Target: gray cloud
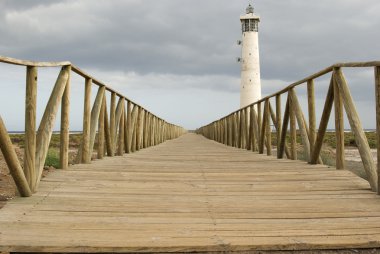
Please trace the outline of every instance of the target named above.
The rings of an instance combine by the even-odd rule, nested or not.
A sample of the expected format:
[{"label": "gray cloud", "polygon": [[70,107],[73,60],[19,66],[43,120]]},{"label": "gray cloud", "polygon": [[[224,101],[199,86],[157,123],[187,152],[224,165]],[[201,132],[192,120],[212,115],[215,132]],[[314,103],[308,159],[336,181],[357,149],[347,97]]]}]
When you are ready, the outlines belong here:
[{"label": "gray cloud", "polygon": [[[196,96],[202,90],[206,96],[198,96],[197,104],[191,106],[191,111],[202,112],[202,121],[195,117],[189,120],[174,113],[169,114],[165,103],[172,101],[168,99],[160,104],[154,104],[152,111],[171,117],[177,123],[186,122],[192,129],[204,123],[205,119],[211,120],[228,112],[222,110],[237,108],[238,102],[232,100],[239,92],[240,67],[234,60],[241,53],[235,42],[241,37],[239,17],[247,5],[247,0],[232,1],[228,0],[143,0],[83,1],[65,0],[44,1],[40,0],[2,0],[0,4],[0,54],[23,59],[42,60],[68,60],[132,96],[138,102],[143,101],[150,105],[149,100],[155,101],[158,91],[169,94],[174,90],[174,101],[185,101],[189,94]],[[260,50],[263,92],[268,94],[336,62],[380,59],[379,41],[380,35],[377,31],[380,24],[380,2],[376,0],[337,0],[333,1],[291,0],[254,1],[256,11],[261,15],[260,32]],[[369,89],[361,89],[361,83],[371,83],[371,70],[348,74],[355,98],[359,101],[364,101],[374,92]],[[326,95],[322,88],[317,94],[320,99]],[[209,105],[219,105],[219,110]]]}]

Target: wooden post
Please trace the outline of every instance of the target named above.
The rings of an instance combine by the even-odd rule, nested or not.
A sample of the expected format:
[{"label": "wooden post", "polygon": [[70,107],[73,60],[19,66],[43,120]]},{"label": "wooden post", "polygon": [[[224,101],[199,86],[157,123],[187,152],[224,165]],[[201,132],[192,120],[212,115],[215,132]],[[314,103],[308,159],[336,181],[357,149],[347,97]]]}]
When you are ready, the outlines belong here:
[{"label": "wooden post", "polygon": [[311,156],[311,164],[316,164],[318,160],[322,146],[324,137],[327,127],[330,116],[334,98],[334,91],[333,93],[334,87],[333,88],[334,73],[332,76],[327,94],[323,111],[319,127],[317,136],[314,147],[313,152]]},{"label": "wooden post", "polygon": [[244,109],[241,109],[240,112],[240,144],[239,148],[244,149],[245,147],[245,143],[246,137],[245,139],[246,134],[245,132],[246,128],[246,124],[245,119],[246,121],[245,113]]},{"label": "wooden post", "polygon": [[103,95],[103,97],[101,109],[99,117],[98,126],[98,139],[97,158],[99,159],[103,159],[104,155],[104,137],[105,129],[104,131],[105,115],[105,95]]},{"label": "wooden post", "polygon": [[30,189],[29,185],[16,154],[3,121],[0,116],[0,148],[3,154],[5,160],[19,192],[22,197],[28,197],[32,195],[32,191]]},{"label": "wooden post", "polygon": [[[262,123],[262,110],[261,103],[260,101],[257,105],[257,118],[258,128],[258,132],[259,136],[257,138],[260,144],[261,137],[261,133],[262,133],[261,129]],[[260,151],[260,148],[259,149]]]},{"label": "wooden post", "polygon": [[94,104],[91,111],[90,136],[89,149],[88,158],[85,159],[90,162],[91,160],[92,155],[94,147],[97,125],[98,127],[98,122],[102,105],[103,99],[105,92],[105,86],[102,86],[98,88],[97,96],[96,96]]},{"label": "wooden post", "polygon": [[380,67],[378,66],[376,67],[375,68],[375,93],[376,113],[376,126],[377,146],[377,167],[378,185],[377,192],[380,196],[380,185],[379,187],[380,179]]},{"label": "wooden post", "polygon": [[124,153],[124,106],[124,98],[122,98],[121,105],[122,109],[120,110],[122,111],[121,114],[119,122],[119,130],[118,143],[118,147],[117,154],[118,156],[122,156]]},{"label": "wooden post", "polygon": [[248,151],[249,150],[255,151],[255,140],[254,123],[254,114],[253,109],[254,111],[254,105],[251,105],[250,108],[250,112],[249,110],[250,116],[249,134],[248,148],[247,146]]},{"label": "wooden post", "polygon": [[[277,121],[276,116],[271,106],[271,104],[269,104],[269,106],[271,117],[277,132],[279,131],[277,129],[278,125],[277,127],[278,122]],[[285,148],[285,152],[288,158],[290,157],[290,153],[288,148],[286,144],[285,143],[284,150]],[[277,150],[279,151],[279,148],[281,144],[281,133],[279,134],[280,138]],[[279,152],[277,152],[277,157],[279,154]],[[279,159],[282,159],[280,158],[276,157]],[[281,130],[281,125],[280,128]]]},{"label": "wooden post", "polygon": [[[309,126],[309,133],[310,151],[310,155],[313,154],[314,146],[315,146],[316,134],[316,121],[315,102],[314,82],[313,78],[312,80],[308,80],[307,85],[308,105]],[[310,156],[310,161],[308,162],[311,162],[311,158]]]},{"label": "wooden post", "polygon": [[132,122],[132,115],[131,110],[132,104],[131,106],[131,101],[128,100],[127,103],[127,137],[128,137],[126,145],[126,153],[130,153],[131,151],[131,140],[132,132],[131,134]]},{"label": "wooden post", "polygon": [[376,168],[371,152],[368,142],[361,124],[359,116],[357,112],[351,95],[348,86],[341,70],[341,68],[334,68],[334,74],[335,81],[338,86],[342,97],[345,110],[353,133],[354,133],[355,141],[357,145],[363,164],[365,170],[367,174],[368,180],[370,184],[373,191],[377,191],[378,183],[377,172]]},{"label": "wooden post", "polygon": [[[123,112],[124,118],[124,152],[127,153],[128,149],[127,150],[128,144],[128,134],[127,130],[128,132],[127,117],[127,111],[124,106],[124,114]],[[125,105],[125,100],[124,103]]]},{"label": "wooden post", "polygon": [[68,66],[64,66],[61,71],[58,77],[48,102],[45,109],[43,116],[38,129],[36,140],[36,156],[35,167],[38,173],[37,178],[36,188],[37,187],[42,175],[43,169],[47,154],[50,142],[54,124],[58,109],[69,77],[70,67]]},{"label": "wooden post", "polygon": [[136,130],[136,150],[139,151],[141,146],[142,130],[142,119],[143,109],[140,107],[139,107],[137,119]]},{"label": "wooden post", "polygon": [[265,130],[266,136],[266,144],[267,156],[272,155],[271,142],[271,135],[270,118],[270,108],[269,110],[270,104],[269,99],[267,99],[266,98],[265,103],[266,110],[264,110],[265,112],[265,123],[266,123],[264,128],[267,130]]},{"label": "wooden post", "polygon": [[[266,114],[267,109],[264,104],[263,120],[262,125],[259,129],[261,129],[260,137],[259,152],[261,154],[265,153],[264,152],[264,146],[266,134],[267,129],[266,127],[267,121]],[[261,119],[261,116],[260,117]]]},{"label": "wooden post", "polygon": [[336,82],[335,81],[333,82],[334,86],[334,99],[335,119],[335,123],[336,145],[336,169],[343,169],[345,168],[344,139],[344,129],[343,108],[343,103],[342,98],[340,94],[339,88]]},{"label": "wooden post", "polygon": [[288,91],[288,95],[290,98],[289,110],[290,124],[290,132],[291,154],[291,160],[296,160],[297,158],[297,145],[296,138],[297,134],[296,125],[296,119],[294,103],[289,95],[291,95],[290,94],[293,89],[293,88]]},{"label": "wooden post", "polygon": [[281,129],[282,121],[281,104],[281,94],[277,95],[276,96],[276,124],[275,124],[277,128],[276,127],[277,141],[277,158],[281,159],[280,158],[279,150],[281,139]]},{"label": "wooden post", "polygon": [[305,153],[305,159],[308,163],[310,160],[310,146],[309,137],[307,132],[307,128],[304,120],[302,110],[297,97],[296,93],[294,89],[291,89],[289,92],[291,96],[291,100],[294,112],[295,112],[296,119],[298,123],[299,128],[302,139],[303,144]]},{"label": "wooden post", "polygon": [[61,110],[61,115],[60,138],[60,168],[63,169],[67,169],[69,165],[69,123],[70,101],[70,84],[71,70],[71,66],[68,66],[68,78],[66,84],[65,90],[62,97]]},{"label": "wooden post", "polygon": [[110,113],[110,134],[111,134],[110,138],[111,142],[111,146],[112,150],[110,156],[114,156],[115,152],[115,141],[114,134],[116,131],[116,118],[115,120],[116,114],[116,94],[113,92],[111,92],[111,96]]},{"label": "wooden post", "polygon": [[92,79],[88,78],[86,78],[85,83],[85,91],[84,104],[83,125],[82,143],[81,162],[84,163],[90,163],[89,148],[90,150],[90,132],[91,124],[90,126],[91,118],[91,93]]},{"label": "wooden post", "polygon": [[24,170],[25,176],[31,191],[34,192],[36,186],[37,173],[35,167],[36,140],[36,109],[37,87],[37,67],[27,66],[26,85],[26,92],[25,115],[25,141],[24,164]]},{"label": "wooden post", "polygon": [[[278,158],[281,159],[283,158],[284,153],[286,145],[286,138],[289,122],[289,96],[288,96],[285,109],[284,116],[283,124],[281,130],[281,136],[280,145],[278,149],[278,154],[279,154]],[[289,153],[288,159],[289,158],[291,157]]]},{"label": "wooden post", "polygon": [[104,109],[104,127],[105,131],[104,132],[105,136],[106,148],[107,152],[107,156],[112,156],[112,152],[111,135],[110,130],[108,113],[106,100],[106,96],[105,95],[103,99]]}]

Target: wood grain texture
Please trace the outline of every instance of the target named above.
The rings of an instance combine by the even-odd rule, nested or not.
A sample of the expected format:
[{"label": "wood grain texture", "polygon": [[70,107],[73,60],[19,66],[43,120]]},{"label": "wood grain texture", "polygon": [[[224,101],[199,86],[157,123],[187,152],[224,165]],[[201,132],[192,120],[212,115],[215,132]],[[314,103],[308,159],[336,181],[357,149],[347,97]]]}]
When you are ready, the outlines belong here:
[{"label": "wood grain texture", "polygon": [[71,80],[71,66],[68,66],[69,71],[65,89],[62,97],[61,108],[61,112],[60,135],[60,169],[67,169],[69,165],[69,143],[70,121],[70,102]]},{"label": "wood grain texture", "polygon": [[334,101],[335,121],[335,125],[336,147],[336,169],[344,169],[345,167],[344,141],[344,128],[343,103],[339,88],[336,82],[334,82]]},{"label": "wood grain texture", "polygon": [[375,67],[375,93],[376,99],[375,97],[376,109],[376,127],[377,147],[377,167],[378,185],[378,194],[380,194],[380,185],[379,187],[380,179],[380,131],[380,67]]},{"label": "wood grain texture", "polygon": [[62,67],[50,97],[47,104],[39,126],[36,139],[36,164],[35,168],[38,173],[36,187],[37,187],[42,175],[43,168],[47,154],[54,125],[58,109],[60,105],[61,101],[69,75],[70,67],[66,66],[67,67]]},{"label": "wood grain texture", "polygon": [[355,142],[358,148],[364,168],[370,184],[373,191],[377,191],[377,181],[378,181],[376,168],[370,149],[367,138],[366,137],[357,111],[352,97],[346,81],[344,77],[343,73],[339,67],[334,70],[334,77],[342,97],[345,110],[348,119],[351,127],[351,129],[354,134]]},{"label": "wood grain texture", "polygon": [[91,158],[90,153],[90,142],[91,120],[91,95],[92,79],[87,78],[85,81],[84,105],[83,122],[82,146],[79,153],[81,157],[80,163],[90,163]]},{"label": "wood grain texture", "polygon": [[280,160],[248,151],[222,145],[194,134],[190,134],[132,154],[95,161],[90,165],[75,165],[64,171],[55,171],[42,180],[39,192],[29,199],[17,198],[9,202],[0,212],[0,251],[15,252],[73,252],[77,253],[92,252],[114,253],[139,252],[200,252],[215,251],[230,252],[234,251],[275,250],[334,249],[380,247],[380,203],[375,193],[371,192],[368,182],[347,171],[336,171],[320,165],[309,165],[301,161]]},{"label": "wood grain texture", "polygon": [[26,83],[25,108],[25,131],[24,164],[24,172],[29,186],[32,192],[34,192],[36,187],[37,173],[35,166],[36,140],[36,120],[37,98],[37,83],[38,71],[37,67],[33,67],[27,66]]},{"label": "wood grain texture", "polygon": [[0,148],[4,158],[7,164],[10,174],[11,174],[19,192],[22,197],[28,197],[32,195],[32,193],[25,175],[13,146],[1,116],[0,117]]},{"label": "wood grain texture", "polygon": [[[310,154],[313,154],[314,144],[315,146],[316,134],[316,121],[315,102],[315,91],[314,87],[315,87],[313,79],[307,81],[307,86],[308,106],[309,128],[309,134],[310,150]],[[310,160],[311,162],[311,158],[310,156]]]}]

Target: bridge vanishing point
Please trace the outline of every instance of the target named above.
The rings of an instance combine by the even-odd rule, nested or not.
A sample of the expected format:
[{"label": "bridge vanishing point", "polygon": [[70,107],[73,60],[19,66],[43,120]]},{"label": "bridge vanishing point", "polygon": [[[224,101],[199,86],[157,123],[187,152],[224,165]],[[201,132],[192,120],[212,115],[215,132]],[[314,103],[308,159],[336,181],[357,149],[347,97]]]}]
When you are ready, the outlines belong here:
[{"label": "bridge vanishing point", "polygon": [[[369,146],[342,70],[349,67],[374,68],[377,117],[377,137],[380,142],[380,62],[336,64],[291,85],[280,91],[201,128],[194,133],[188,133],[182,128],[166,122],[68,62],[56,63],[40,63],[0,57],[0,62],[27,66],[25,115],[26,119],[24,165],[19,162],[2,119],[0,117],[0,147],[16,185],[20,196],[8,202],[0,211],[0,252],[79,253],[235,252],[246,253],[265,251],[317,251],[380,248],[380,208],[378,168],[370,153]],[[335,170],[323,164],[321,150],[329,118],[334,106],[336,141],[336,169],[345,169],[343,112],[345,111],[363,162],[368,181],[361,178],[346,170]],[[72,71],[84,77],[85,89],[82,142],[77,154],[77,164],[69,166],[68,156],[69,134],[70,76]],[[37,77],[37,68],[62,66],[38,129],[35,120]],[[45,178],[41,177],[57,112],[61,106],[60,157],[61,169],[50,173]],[[314,79],[332,73],[324,107],[318,129],[315,114]],[[296,87],[306,83],[308,95],[308,122],[297,99]],[[91,87],[98,84],[99,90],[91,108]],[[281,110],[281,98],[286,95],[285,110]],[[301,148],[304,160],[296,160]],[[111,102],[106,102],[106,92],[110,92]],[[273,154],[273,148],[277,149],[277,156],[265,156]],[[270,129],[271,122],[276,127],[275,132]],[[276,107],[272,110],[273,99]]]}]

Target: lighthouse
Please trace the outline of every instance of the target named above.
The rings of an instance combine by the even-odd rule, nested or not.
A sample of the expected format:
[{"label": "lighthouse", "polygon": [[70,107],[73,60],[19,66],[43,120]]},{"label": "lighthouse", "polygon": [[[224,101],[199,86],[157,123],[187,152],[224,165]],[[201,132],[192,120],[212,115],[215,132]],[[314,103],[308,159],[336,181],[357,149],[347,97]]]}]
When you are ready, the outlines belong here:
[{"label": "lighthouse", "polygon": [[241,63],[241,76],[240,99],[240,107],[242,108],[260,99],[261,99],[261,91],[260,70],[259,53],[258,30],[258,24],[260,20],[260,17],[254,13],[254,9],[250,4],[246,9],[246,14],[240,16],[242,31],[242,40],[238,43],[242,45],[241,58],[238,59]]}]

